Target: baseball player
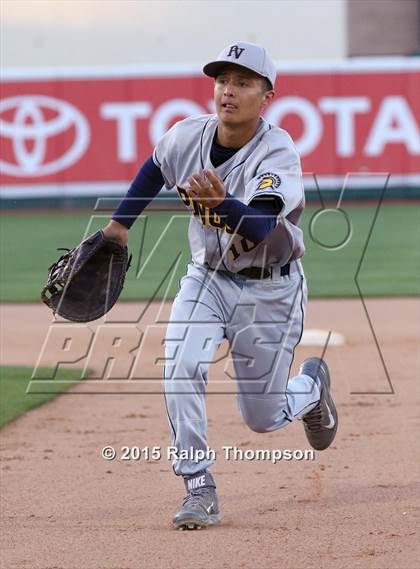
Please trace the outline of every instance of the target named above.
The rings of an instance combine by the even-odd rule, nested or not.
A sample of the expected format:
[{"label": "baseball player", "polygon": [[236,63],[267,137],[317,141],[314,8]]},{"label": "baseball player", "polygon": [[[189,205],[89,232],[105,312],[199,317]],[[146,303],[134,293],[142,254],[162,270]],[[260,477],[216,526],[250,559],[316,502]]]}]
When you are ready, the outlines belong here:
[{"label": "baseball player", "polygon": [[330,390],[330,376],[326,362],[315,356],[304,361],[297,376],[289,378],[295,348],[301,339],[307,298],[305,278],[300,261],[304,252],[303,235],[298,225],[304,208],[304,194],[299,156],[287,132],[266,122],[260,115],[273,98],[276,72],[272,59],[262,46],[240,41],[225,48],[216,59],[204,66],[203,72],[214,79],[215,114],[188,118],[175,124],[158,143],[152,155],[140,169],[127,194],[104,230],[106,236],[125,244],[128,239],[128,230],[137,217],[164,186],[169,189],[176,187],[181,200],[190,211],[189,240],[192,258],[173,304],[165,341],[166,348],[164,380],[166,405],[175,447],[181,452],[173,464],[175,474],[183,477],[187,493],[172,522],[178,529],[195,529],[219,523],[220,515],[215,481],[210,471],[213,461],[208,454],[201,460],[181,457],[191,451],[208,451],[205,394],[209,366],[218,346],[227,338],[235,371],[238,404],[243,419],[252,430],[262,433],[277,430],[301,418],[309,443],[320,451],[331,445],[337,430],[338,418]]}]

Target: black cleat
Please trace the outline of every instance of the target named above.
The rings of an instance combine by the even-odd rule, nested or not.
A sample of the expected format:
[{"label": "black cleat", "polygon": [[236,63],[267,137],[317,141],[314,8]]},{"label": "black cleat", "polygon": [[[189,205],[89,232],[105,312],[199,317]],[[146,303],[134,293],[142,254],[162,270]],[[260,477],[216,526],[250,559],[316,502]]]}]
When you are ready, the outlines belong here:
[{"label": "black cleat", "polygon": [[318,378],[320,382],[320,401],[312,410],[302,417],[307,438],[312,447],[317,450],[324,450],[330,446],[334,439],[337,431],[338,423],[338,417],[335,405],[330,392],[330,376],[328,367],[325,361],[317,357],[312,357],[305,360],[301,366],[299,372],[315,379]]}]

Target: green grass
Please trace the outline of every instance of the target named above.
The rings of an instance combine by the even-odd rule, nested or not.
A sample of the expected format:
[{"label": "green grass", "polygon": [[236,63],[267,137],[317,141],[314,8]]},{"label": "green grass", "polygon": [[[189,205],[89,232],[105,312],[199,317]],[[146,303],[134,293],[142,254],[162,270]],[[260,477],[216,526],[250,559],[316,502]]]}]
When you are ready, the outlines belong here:
[{"label": "green grass", "polygon": [[[43,394],[27,392],[33,369],[24,367],[14,367],[0,366],[0,428],[15,419],[26,411],[39,406],[66,390],[79,381],[81,373],[79,370],[60,369],[53,380],[43,382],[42,390]],[[54,371],[46,368],[41,368],[37,370],[37,377],[52,377]]]},{"label": "green grass", "polygon": [[[336,250],[326,250],[311,238],[309,231],[310,221],[314,214],[315,210],[306,211],[303,226],[306,237],[306,253],[303,261],[311,295],[321,297],[353,296],[358,295],[355,278],[366,245],[366,249],[358,275],[358,282],[364,296],[378,296],[414,295],[419,293],[420,240],[419,236],[420,210],[418,204],[402,205],[385,204],[381,208],[374,223],[376,206],[343,206],[348,218],[352,231],[350,239],[343,247]],[[347,225],[343,216],[336,212],[329,212],[322,215],[314,224],[314,238],[324,244],[340,243],[347,235]]]},{"label": "green grass", "polygon": [[[0,218],[1,239],[0,258],[1,278],[0,301],[39,301],[40,290],[46,279],[48,266],[58,257],[57,247],[73,247],[86,235],[103,226],[108,216],[93,216],[88,212],[81,213],[7,214]],[[336,212],[324,213],[313,225],[312,236],[309,229],[311,219],[318,208],[310,207],[306,209],[302,225],[305,234],[306,252],[304,263],[311,297],[358,296],[354,279],[374,218],[376,205],[342,205],[348,216],[352,231],[349,241],[338,250],[329,250],[319,244],[335,244],[346,238],[347,226],[342,215]],[[380,210],[360,270],[358,282],[365,296],[418,295],[419,251],[419,206],[415,204],[399,204],[385,203]],[[130,248],[134,254],[133,266],[129,271],[122,299],[133,300],[175,295],[190,256],[187,239],[188,214],[181,211],[177,213],[153,212],[138,220],[130,232]]]}]

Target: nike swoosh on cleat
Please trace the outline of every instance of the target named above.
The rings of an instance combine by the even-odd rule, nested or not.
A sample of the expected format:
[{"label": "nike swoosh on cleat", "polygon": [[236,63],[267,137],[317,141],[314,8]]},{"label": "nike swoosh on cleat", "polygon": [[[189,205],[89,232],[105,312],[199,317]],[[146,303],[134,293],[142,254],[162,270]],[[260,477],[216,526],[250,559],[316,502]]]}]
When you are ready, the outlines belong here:
[{"label": "nike swoosh on cleat", "polygon": [[329,418],[329,422],[328,424],[324,426],[324,428],[331,429],[335,426],[335,421],[330,409],[327,403],[325,403],[326,407],[328,411]]},{"label": "nike swoosh on cleat", "polygon": [[206,509],[207,513],[210,514],[214,504],[214,502],[212,502]]}]

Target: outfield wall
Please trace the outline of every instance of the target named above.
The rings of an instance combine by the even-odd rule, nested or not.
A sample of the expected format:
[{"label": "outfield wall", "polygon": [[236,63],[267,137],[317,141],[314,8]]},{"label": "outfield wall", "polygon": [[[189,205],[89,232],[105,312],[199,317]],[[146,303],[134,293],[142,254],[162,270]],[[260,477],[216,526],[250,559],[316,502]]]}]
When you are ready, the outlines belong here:
[{"label": "outfield wall", "polygon": [[[214,112],[212,97],[213,81],[202,75],[198,66],[166,66],[109,68],[23,69],[9,69],[2,72],[0,110],[0,195],[3,207],[37,205],[86,204],[99,197],[123,195],[141,163],[151,154],[154,145],[172,124],[185,116]],[[301,156],[305,187],[311,199],[319,189],[328,194],[339,194],[341,190],[351,191],[354,198],[370,197],[388,183],[387,196],[402,197],[418,197],[420,185],[420,137],[419,133],[420,103],[418,95],[420,58],[358,58],[341,62],[278,62],[277,96],[264,115],[268,121],[289,131]]]}]

